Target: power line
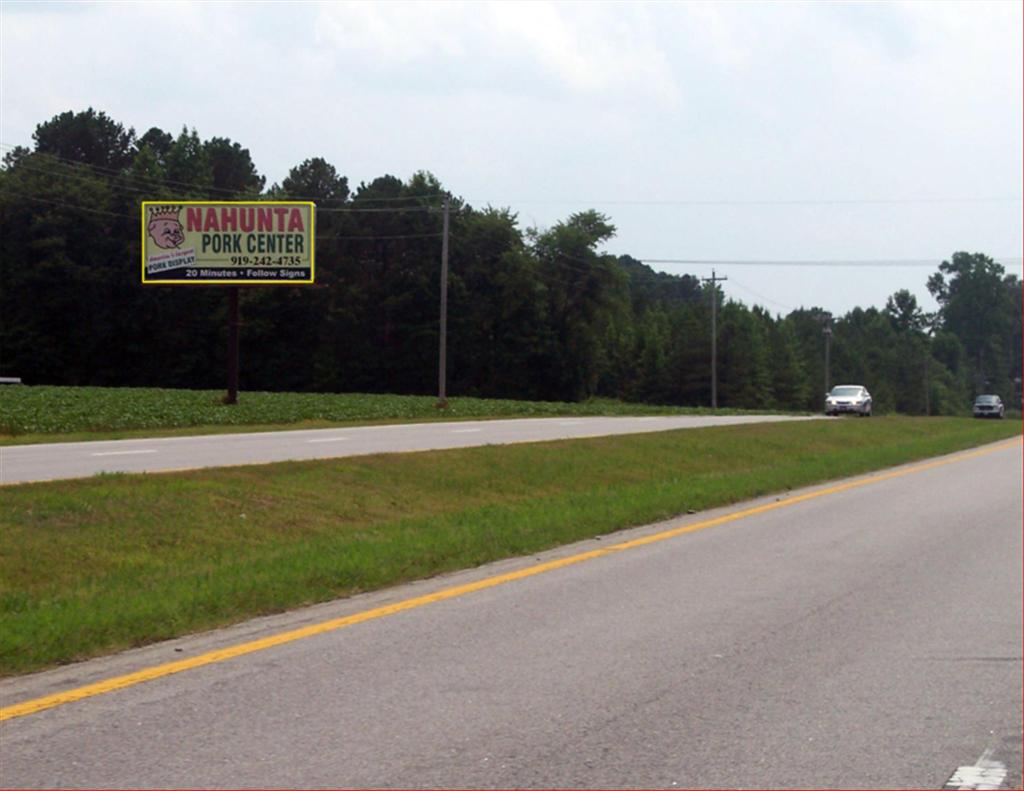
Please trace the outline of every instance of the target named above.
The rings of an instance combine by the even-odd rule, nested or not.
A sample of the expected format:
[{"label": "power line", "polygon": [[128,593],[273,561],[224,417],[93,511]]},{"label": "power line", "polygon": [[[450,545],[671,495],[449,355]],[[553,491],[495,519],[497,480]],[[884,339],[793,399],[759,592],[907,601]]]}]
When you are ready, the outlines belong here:
[{"label": "power line", "polygon": [[12,190],[8,193],[28,200],[45,203],[94,214],[133,219],[138,219],[138,215],[131,215],[118,212],[112,212],[69,203],[35,196],[25,193],[21,193]]},{"label": "power line", "polygon": [[[595,261],[576,257],[560,251],[553,256],[544,256],[536,255],[535,260],[539,266],[549,265],[584,275],[593,274]],[[469,242],[466,237],[451,233],[450,239],[464,243]],[[598,258],[612,255],[608,254],[595,253]],[[586,267],[574,266],[567,261],[582,264]]]},{"label": "power line", "polygon": [[[768,260],[704,259],[657,259],[633,258],[645,264],[704,266],[781,266],[816,267],[934,267],[941,263],[942,258],[918,259],[841,260],[837,259],[805,260],[772,259]],[[28,200],[74,209],[88,213],[132,219],[137,219],[139,215],[102,210],[9,189],[7,193]],[[426,233],[374,236],[344,235],[318,236],[319,239],[360,240],[391,240],[441,237],[442,233]],[[557,258],[587,265],[586,270],[568,264],[564,261],[547,258],[545,261],[582,274],[589,274],[594,261],[578,258],[559,252]],[[351,210],[357,212],[397,212],[433,209],[426,207],[396,207],[392,209],[375,209]],[[1024,256],[993,256],[992,260],[998,263],[1024,261]],[[321,209],[317,206],[317,212],[335,213],[343,210]],[[609,253],[595,253],[599,257],[608,256],[617,257]]]},{"label": "power line", "polygon": [[742,290],[747,292],[759,299],[772,304],[778,307],[791,311],[791,312],[797,309],[795,307],[778,302],[763,295],[755,291],[744,284],[737,281],[733,278],[730,282],[735,286],[737,286]]},{"label": "power line", "polygon": [[[750,260],[742,259],[666,259],[638,258],[644,264],[702,266],[883,267],[935,267],[942,258],[850,260],[834,259],[805,260],[783,259]],[[174,181],[134,178],[122,171],[86,164],[79,161],[44,153],[45,157],[64,167],[66,171],[37,166],[33,160],[21,160],[16,167],[62,179],[90,180],[92,170],[109,173],[105,185],[114,189],[115,193],[151,192],[167,184],[199,188],[200,185]],[[409,201],[438,197],[441,193],[426,193],[417,195],[380,198],[356,198],[347,205],[335,208],[318,205],[317,212],[324,214],[371,214],[440,213],[441,208],[424,204],[386,207],[362,207],[361,203]],[[101,210],[12,190],[9,192],[27,199],[75,209],[91,213],[134,218],[134,214],[126,214]],[[762,203],[754,201],[616,201],[623,205],[646,205],[699,203],[709,205],[735,205]],[[366,237],[354,236],[320,237],[332,239],[390,239],[434,237],[441,234],[406,234],[400,235]],[[918,199],[862,199],[855,201],[819,201],[823,203],[872,202],[913,202]],[[962,200],[1019,200],[1015,198],[988,198],[952,199],[938,198],[922,200],[941,203]],[[993,260],[1000,262],[1024,262],[1021,256],[996,256]],[[589,266],[594,262],[559,253],[561,257]],[[781,204],[797,204],[806,201],[774,201]],[[208,191],[227,191],[204,186]],[[0,143],[2,147],[14,148],[8,144]]]},{"label": "power line", "polygon": [[[942,257],[923,259],[875,259],[855,260],[833,259],[805,260],[781,259],[752,260],[724,259],[656,259],[640,258],[636,259],[646,264],[706,266],[785,266],[808,267],[934,267],[943,261]],[[1024,258],[1017,256],[995,256],[993,261],[1022,261]]]},{"label": "power line", "polygon": [[1024,200],[1021,196],[968,196],[963,197],[944,197],[878,198],[794,199],[686,199],[660,200],[535,200],[527,199],[506,201],[512,205],[573,205],[606,206],[756,206],[855,205],[882,205],[1017,202]]},{"label": "power line", "polygon": [[[98,183],[110,188],[116,193],[127,196],[128,193],[142,195],[166,192],[161,181],[140,181],[132,184],[130,179],[114,176],[105,177]],[[439,208],[423,205],[396,207],[363,207],[352,205],[342,208],[328,208],[318,203],[317,208],[318,213],[371,213],[440,212]],[[55,178],[68,179],[81,183],[95,181],[96,177],[87,173],[61,173],[19,164],[19,167]],[[224,192],[237,199],[237,193],[211,188],[196,188],[200,191],[211,192]],[[376,199],[356,199],[355,203],[376,201]],[[274,200],[265,196],[253,198],[254,202],[260,200]],[[300,200],[302,196],[288,196],[285,200]],[[413,200],[413,198],[396,198],[392,200]],[[181,198],[181,202],[192,200],[203,200]],[[121,180],[127,183],[116,183]]]},{"label": "power line", "polygon": [[[29,194],[11,190],[10,194],[29,200],[67,208],[88,213],[128,219],[139,221],[140,215],[133,213],[113,212],[56,200],[34,196]],[[435,233],[386,235],[344,235],[316,236],[317,241],[335,240],[356,241],[379,241],[436,238],[441,237],[443,233]]]},{"label": "power line", "polygon": [[[586,200],[518,199],[507,201],[489,201],[490,205],[498,203],[506,205],[555,205],[658,206],[791,206],[818,205],[895,205],[1017,202],[1024,200],[1021,196],[942,196],[938,197],[918,197],[890,198],[884,197],[803,199],[671,199],[633,200],[615,199],[611,200],[597,199]],[[125,171],[84,163],[79,160],[27,149],[30,154],[42,154],[60,162],[88,167],[96,172],[109,174],[113,177],[132,179]],[[361,199],[376,202],[388,202],[424,198],[442,198],[442,191],[405,196]],[[165,184],[234,194],[234,191],[188,182],[164,179]],[[0,142],[0,148],[14,149],[22,146]],[[292,196],[300,200],[314,200],[314,196]]]},{"label": "power line", "polygon": [[371,236],[347,235],[317,236],[317,241],[331,240],[362,241],[399,240],[415,239],[438,238],[444,236],[441,231],[436,233],[393,235]]}]

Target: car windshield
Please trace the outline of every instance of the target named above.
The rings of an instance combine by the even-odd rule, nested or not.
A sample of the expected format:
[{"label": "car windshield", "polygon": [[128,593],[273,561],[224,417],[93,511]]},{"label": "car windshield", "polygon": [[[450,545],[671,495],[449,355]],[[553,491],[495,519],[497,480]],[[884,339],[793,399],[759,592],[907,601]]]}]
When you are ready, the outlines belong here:
[{"label": "car windshield", "polygon": [[990,395],[983,395],[977,397],[976,402],[978,404],[992,404],[997,403],[998,399],[996,396]]},{"label": "car windshield", "polygon": [[836,387],[832,389],[831,395],[835,396],[848,397],[861,395],[861,387]]}]

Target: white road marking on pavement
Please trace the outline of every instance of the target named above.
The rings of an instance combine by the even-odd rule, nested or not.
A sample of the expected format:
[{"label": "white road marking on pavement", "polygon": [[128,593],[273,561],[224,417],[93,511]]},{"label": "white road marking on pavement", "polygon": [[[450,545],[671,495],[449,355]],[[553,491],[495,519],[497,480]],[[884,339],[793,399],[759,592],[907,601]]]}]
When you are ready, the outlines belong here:
[{"label": "white road marking on pavement", "polygon": [[474,433],[479,432],[483,429],[477,428],[469,428],[465,429],[457,429],[453,430],[453,433]]},{"label": "white road marking on pavement", "polygon": [[154,449],[147,449],[145,450],[130,450],[122,451],[100,452],[90,454],[95,457],[126,455],[151,454],[158,452]]},{"label": "white road marking on pavement", "polygon": [[993,749],[987,749],[978,760],[975,765],[958,767],[944,788],[966,790],[999,789],[1008,774],[1005,765],[1000,762],[991,760]]},{"label": "white road marking on pavement", "polygon": [[580,425],[582,421],[559,421],[557,425],[564,426],[571,426]]},{"label": "white road marking on pavement", "polygon": [[319,438],[315,439],[311,439],[306,442],[310,443],[322,443],[344,441],[349,441],[352,437],[340,436],[341,437]]}]

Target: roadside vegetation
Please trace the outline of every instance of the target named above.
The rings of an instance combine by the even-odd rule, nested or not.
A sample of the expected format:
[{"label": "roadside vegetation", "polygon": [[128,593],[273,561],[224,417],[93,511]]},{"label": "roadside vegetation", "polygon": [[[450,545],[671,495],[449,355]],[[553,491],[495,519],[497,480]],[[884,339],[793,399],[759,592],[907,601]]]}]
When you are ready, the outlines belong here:
[{"label": "roadside vegetation", "polygon": [[526,227],[509,207],[471,205],[459,197],[459,184],[443,184],[426,169],[403,179],[387,174],[352,185],[344,172],[320,156],[297,161],[280,183],[268,184],[245,144],[217,135],[203,139],[185,116],[172,123],[177,135],[156,127],[133,129],[92,108],[61,113],[37,125],[31,146],[6,151],[0,171],[0,350],[0,377],[19,377],[29,384],[212,388],[225,381],[228,295],[219,289],[140,286],[140,200],[304,200],[316,202],[316,286],[241,290],[241,386],[252,391],[428,393],[437,381],[442,202],[450,192],[447,377],[449,393],[475,397],[577,402],[596,397],[693,407],[711,402],[711,319],[716,316],[719,406],[747,409],[820,410],[825,386],[825,330],[831,330],[830,383],[868,386],[879,413],[961,415],[979,393],[994,393],[1019,406],[1022,353],[1022,281],[982,251],[953,251],[923,283],[939,308],[933,313],[908,289],[897,290],[882,305],[857,307],[839,316],[812,305],[777,310],[737,300],[695,273],[661,273],[634,257],[603,252],[616,234],[615,218],[586,208],[543,228]]},{"label": "roadside vegetation", "polygon": [[[592,399],[577,403],[519,401],[506,399],[450,398],[445,409],[437,409],[437,397],[393,395],[249,392],[240,394],[237,406],[223,405],[224,390],[198,390],[39,386],[8,386],[0,389],[0,444],[119,438],[134,436],[327,427],[342,424],[524,417],[711,414],[711,409],[629,404],[609,399]],[[716,414],[750,414],[750,410],[725,410]]]},{"label": "roadside vegetation", "polygon": [[1020,435],[1018,421],[886,417],[739,426],[545,443],[143,475],[104,475],[76,481],[19,485],[0,489],[0,676],[22,673],[304,605],[524,554],[637,525]]}]

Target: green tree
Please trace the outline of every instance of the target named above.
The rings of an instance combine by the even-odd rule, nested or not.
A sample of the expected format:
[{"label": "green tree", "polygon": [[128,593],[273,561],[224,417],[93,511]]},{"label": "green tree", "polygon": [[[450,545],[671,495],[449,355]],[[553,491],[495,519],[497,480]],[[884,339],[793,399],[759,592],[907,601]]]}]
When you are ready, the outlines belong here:
[{"label": "green tree", "polygon": [[136,144],[138,150],[147,147],[151,150],[161,167],[165,167],[168,155],[174,143],[174,137],[170,134],[156,127],[152,127],[143,135],[137,139]]},{"label": "green tree", "polygon": [[102,112],[96,112],[91,107],[83,112],[65,112],[37,126],[33,135],[36,153],[49,154],[61,160],[90,165],[109,173],[121,171],[129,165],[134,155],[135,134],[133,128],[126,129]]},{"label": "green tree", "polygon": [[810,394],[816,391],[807,375],[806,366],[800,354],[796,336],[792,323],[784,321],[771,322],[769,329],[769,365],[772,372],[772,390],[775,406],[784,409],[797,410],[806,408]]},{"label": "green tree", "polygon": [[743,408],[767,408],[773,401],[769,363],[769,347],[766,328],[760,316],[746,309],[744,305],[730,300],[724,304],[719,319],[719,377],[718,400],[720,406]]},{"label": "green tree", "polygon": [[[782,322],[787,328],[796,344],[797,356],[808,383],[804,402],[797,407],[810,411],[819,411],[823,409],[825,388],[825,356],[826,344],[825,329],[833,326],[833,316],[819,306],[791,311]],[[830,367],[830,386],[839,383],[836,367],[833,363]],[[835,343],[831,343],[831,348],[835,350]]]},{"label": "green tree", "polygon": [[265,178],[258,173],[248,150],[226,138],[214,137],[204,143],[205,154],[209,162],[212,175],[211,193],[218,198],[253,199],[259,196],[265,184]]},{"label": "green tree", "polygon": [[109,227],[113,219],[110,188],[86,165],[61,162],[48,154],[32,153],[4,172],[0,185],[0,312],[0,352],[3,368],[32,382],[73,383],[103,383],[116,362],[118,344],[111,346],[106,343],[107,322],[114,308],[107,298],[111,268],[116,260],[111,258]]},{"label": "green tree", "polygon": [[669,313],[671,335],[669,343],[668,364],[670,386],[675,397],[668,402],[689,406],[709,406],[711,402],[711,310],[710,297],[713,292],[716,299],[721,299],[721,292],[717,288],[711,293],[711,285],[706,285],[704,298],[688,302],[678,303]]},{"label": "green tree", "polygon": [[322,158],[315,157],[305,160],[299,165],[291,169],[281,185],[284,195],[294,200],[310,200],[322,205],[333,206],[344,203],[349,197],[348,179],[338,173],[335,167]]},{"label": "green tree", "polygon": [[540,265],[539,274],[547,289],[549,318],[555,340],[541,379],[550,389],[548,397],[575,401],[593,396],[608,361],[608,350],[604,342],[608,325],[614,314],[628,309],[627,278],[613,256],[597,254],[596,246],[614,235],[615,229],[604,215],[592,210],[571,215],[568,220],[533,236],[533,252]]},{"label": "green tree", "polygon": [[195,129],[191,130],[184,128],[171,146],[166,157],[167,186],[171,193],[165,197],[179,199],[210,199],[214,179],[212,165],[209,154],[199,137]]},{"label": "green tree", "polygon": [[927,287],[940,305],[940,326],[957,336],[964,348],[973,394],[988,391],[1012,393],[1015,389],[1013,380],[1020,375],[1019,339],[1021,335],[1020,314],[1021,290],[1016,276],[1006,276],[1004,268],[986,255],[979,253],[956,252],[949,261],[941,262],[938,272],[929,277]]},{"label": "green tree", "polygon": [[488,208],[480,212],[464,208],[453,218],[450,251],[450,284],[448,298],[448,364],[450,390],[453,394],[498,397],[534,398],[542,395],[535,372],[550,352],[552,338],[545,320],[546,291],[537,274],[538,264],[528,251],[515,214],[507,210]]},{"label": "green tree", "polygon": [[902,333],[921,332],[928,322],[928,318],[918,305],[916,297],[907,289],[903,289],[896,292],[887,299],[886,311],[895,330]]}]

